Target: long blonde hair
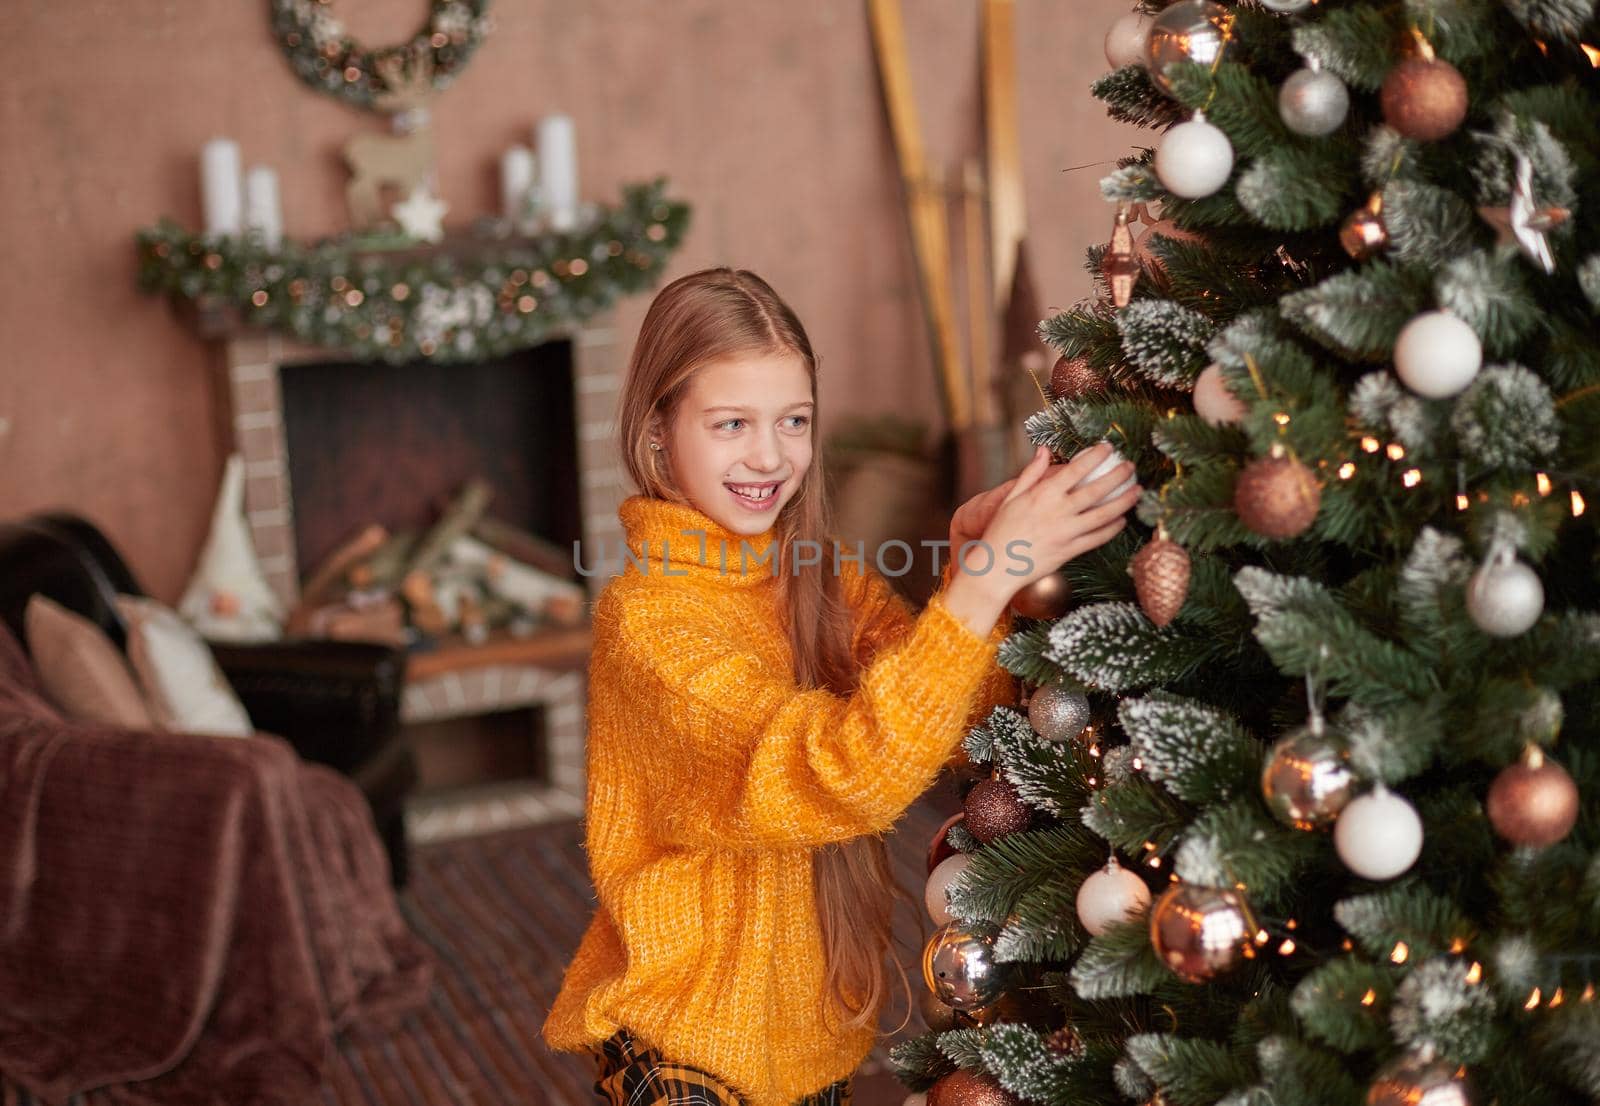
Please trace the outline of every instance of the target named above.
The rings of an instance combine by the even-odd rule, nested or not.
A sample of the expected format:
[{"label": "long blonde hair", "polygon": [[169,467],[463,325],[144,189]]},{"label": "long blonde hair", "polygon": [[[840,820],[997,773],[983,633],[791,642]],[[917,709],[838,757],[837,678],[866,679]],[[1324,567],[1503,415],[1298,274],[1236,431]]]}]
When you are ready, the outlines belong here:
[{"label": "long blonde hair", "polygon": [[[619,452],[632,483],[646,496],[683,502],[658,451],[648,448],[652,434],[666,434],[695,369],[712,361],[738,354],[788,352],[803,360],[816,401],[817,361],[801,322],[766,282],[752,272],[721,267],[698,271],[675,280],[657,293],[642,323],[618,406]],[[813,883],[825,957],[824,1016],[832,1016],[827,999],[844,1015],[843,1029],[870,1025],[888,992],[887,962],[900,976],[910,1018],[910,986],[904,970],[892,954],[894,901],[904,901],[921,927],[920,908],[894,877],[882,836],[866,835],[813,851]],[[814,449],[812,461],[796,493],[775,522],[787,628],[796,685],[849,695],[857,688],[859,672],[851,651],[851,615],[828,555],[792,570],[795,543],[809,540],[809,549],[826,548],[831,529],[820,449]],[[813,443],[820,444],[819,419],[812,418]]]}]

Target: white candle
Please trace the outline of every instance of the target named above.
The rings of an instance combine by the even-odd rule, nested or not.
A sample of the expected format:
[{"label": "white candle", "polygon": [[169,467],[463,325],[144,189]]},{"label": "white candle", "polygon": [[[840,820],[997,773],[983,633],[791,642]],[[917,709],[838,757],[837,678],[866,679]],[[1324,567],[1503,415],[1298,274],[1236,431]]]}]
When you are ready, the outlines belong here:
[{"label": "white candle", "polygon": [[228,138],[215,138],[205,143],[201,155],[202,196],[205,230],[207,234],[236,235],[241,231],[242,194],[239,144]]},{"label": "white candle", "polygon": [[528,194],[534,183],[535,169],[534,151],[524,145],[510,147],[502,156],[500,167],[503,215],[509,221],[518,224],[523,222]]},{"label": "white candle", "polygon": [[571,116],[556,114],[541,118],[537,127],[537,146],[543,198],[549,212],[552,229],[572,230],[578,222],[578,175],[574,125]]},{"label": "white candle", "polygon": [[247,228],[258,232],[264,244],[271,249],[277,249],[281,242],[282,232],[282,216],[279,200],[278,179],[274,170],[266,166],[253,166],[245,177],[244,198],[244,221]]}]

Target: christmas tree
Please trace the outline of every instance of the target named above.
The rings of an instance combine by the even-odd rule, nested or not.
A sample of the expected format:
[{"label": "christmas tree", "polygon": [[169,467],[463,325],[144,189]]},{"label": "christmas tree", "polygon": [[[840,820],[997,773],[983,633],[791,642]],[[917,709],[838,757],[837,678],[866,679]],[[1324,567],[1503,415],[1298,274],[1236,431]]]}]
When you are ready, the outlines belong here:
[{"label": "christmas tree", "polygon": [[932,1106],[1034,1104],[1562,1106],[1600,1100],[1600,538],[1587,505],[1600,491],[1600,35],[1594,0],[1260,0],[1228,4],[1188,0],[1131,11],[1106,37],[1111,71],[1093,87],[1114,117],[1153,129],[1154,148],[1119,165],[1101,186],[1117,209],[1109,246],[1088,252],[1102,296],[1042,322],[1039,331],[1059,353],[1046,403],[1025,428],[1060,459],[1105,438],[1136,464],[1147,491],[1128,530],[1014,601],[1021,618],[1001,659],[1032,690],[1024,709],[998,708],[964,743],[983,780],[966,779],[964,816],[937,845],[927,898],[938,929],[924,954],[932,1031],[893,1049],[900,1078]]}]

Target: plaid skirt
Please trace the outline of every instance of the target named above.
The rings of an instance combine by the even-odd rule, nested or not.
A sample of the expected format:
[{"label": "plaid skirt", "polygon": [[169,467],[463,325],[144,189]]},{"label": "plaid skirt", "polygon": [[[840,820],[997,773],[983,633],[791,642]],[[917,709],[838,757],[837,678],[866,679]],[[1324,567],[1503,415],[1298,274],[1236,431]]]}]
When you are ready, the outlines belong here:
[{"label": "plaid skirt", "polygon": [[[597,1075],[595,1090],[609,1106],[748,1106],[744,1097],[708,1073],[696,1068],[666,1060],[659,1051],[644,1044],[624,1029],[619,1029],[611,1038],[596,1047]],[[852,1084],[847,1077],[795,1101],[795,1106],[852,1106]]]}]

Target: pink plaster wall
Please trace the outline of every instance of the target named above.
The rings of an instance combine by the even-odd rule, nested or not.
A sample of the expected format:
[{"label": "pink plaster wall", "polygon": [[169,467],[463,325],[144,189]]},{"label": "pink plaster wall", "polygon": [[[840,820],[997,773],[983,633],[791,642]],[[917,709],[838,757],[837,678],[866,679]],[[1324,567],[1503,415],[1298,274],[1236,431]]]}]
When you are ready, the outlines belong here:
[{"label": "pink plaster wall", "polygon": [[[8,357],[0,367],[0,519],[44,506],[70,506],[101,522],[154,594],[171,599],[180,591],[202,539],[228,439],[218,350],[203,343],[165,305],[134,290],[132,235],[164,214],[199,226],[198,148],[220,133],[240,141],[244,162],[278,169],[287,232],[310,237],[344,229],[342,142],[378,122],[298,83],[269,38],[266,0],[176,4],[151,0],[12,0],[0,41],[0,125],[6,169],[0,175],[0,325]],[[738,0],[495,0],[496,30],[433,112],[448,222],[465,222],[496,207],[496,160],[541,114],[559,109],[576,117],[584,198],[614,199],[620,183],[665,174],[695,208],[693,228],[668,277],[710,264],[731,263],[760,271],[796,306],[824,360],[824,415],[893,410],[937,420],[937,407],[889,132],[879,96],[863,0],[749,3]],[[1111,216],[1095,187],[1106,166],[1061,172],[1124,154],[1140,135],[1108,122],[1085,88],[1104,67],[1100,38],[1126,0],[1017,0],[1019,91],[1032,255],[1043,307],[1066,306],[1088,292],[1082,247],[1107,236]],[[953,168],[979,147],[978,0],[904,0],[920,114],[929,154]],[[395,41],[421,20],[422,0],[340,0],[337,12],[358,39]],[[643,296],[621,306],[616,320],[630,341],[647,302]]]}]

